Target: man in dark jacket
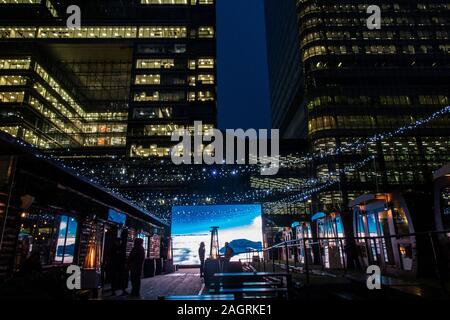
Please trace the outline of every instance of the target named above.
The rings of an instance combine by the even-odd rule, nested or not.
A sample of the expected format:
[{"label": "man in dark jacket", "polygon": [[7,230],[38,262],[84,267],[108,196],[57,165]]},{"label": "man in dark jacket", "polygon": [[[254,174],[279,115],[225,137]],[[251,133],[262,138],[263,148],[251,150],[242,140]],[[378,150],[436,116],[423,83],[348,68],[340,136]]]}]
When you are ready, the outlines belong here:
[{"label": "man in dark jacket", "polygon": [[135,238],[134,245],[130,253],[128,260],[128,264],[130,271],[130,276],[132,287],[131,295],[136,297],[140,297],[140,291],[141,281],[143,266],[145,258],[145,251],[143,245],[143,239]]},{"label": "man in dark jacket", "polygon": [[122,290],[122,295],[128,294],[126,290],[128,284],[126,266],[126,254],[124,246],[121,244],[120,239],[115,239],[109,255],[109,261],[108,268],[110,273],[112,289],[112,295],[116,295],[115,294],[117,290]]}]

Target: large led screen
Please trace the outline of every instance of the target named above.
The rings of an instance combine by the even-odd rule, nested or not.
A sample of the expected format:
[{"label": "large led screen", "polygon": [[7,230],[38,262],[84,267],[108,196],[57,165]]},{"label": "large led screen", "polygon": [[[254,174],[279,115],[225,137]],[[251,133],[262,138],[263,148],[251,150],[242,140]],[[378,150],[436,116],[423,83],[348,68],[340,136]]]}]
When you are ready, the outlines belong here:
[{"label": "large led screen", "polygon": [[212,206],[191,206],[173,207],[172,212],[172,223],[173,255],[174,263],[180,265],[197,265],[200,263],[198,255],[198,249],[201,242],[204,242],[206,246],[206,258],[208,258],[210,250],[211,233],[210,232],[212,226],[219,226],[218,230],[220,253],[224,253],[224,245],[227,241],[233,249],[235,254],[231,261],[237,261],[241,258],[245,257],[245,253],[250,249],[262,249],[262,230],[261,205],[214,205]]}]

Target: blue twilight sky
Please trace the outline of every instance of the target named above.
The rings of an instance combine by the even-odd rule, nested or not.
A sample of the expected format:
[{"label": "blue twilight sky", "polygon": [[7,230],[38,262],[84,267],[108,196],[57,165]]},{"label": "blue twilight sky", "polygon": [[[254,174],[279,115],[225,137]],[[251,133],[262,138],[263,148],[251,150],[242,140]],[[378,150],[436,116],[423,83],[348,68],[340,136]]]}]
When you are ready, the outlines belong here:
[{"label": "blue twilight sky", "polygon": [[261,129],[271,129],[271,124],[269,108],[269,89],[266,42],[265,35],[264,0],[217,0],[217,51],[218,95],[218,124],[220,129],[250,128]]},{"label": "blue twilight sky", "polygon": [[172,234],[177,235],[201,233],[209,233],[211,226],[219,226],[221,230],[251,225],[254,219],[261,216],[261,205],[212,205],[210,206],[174,206],[172,209]]}]

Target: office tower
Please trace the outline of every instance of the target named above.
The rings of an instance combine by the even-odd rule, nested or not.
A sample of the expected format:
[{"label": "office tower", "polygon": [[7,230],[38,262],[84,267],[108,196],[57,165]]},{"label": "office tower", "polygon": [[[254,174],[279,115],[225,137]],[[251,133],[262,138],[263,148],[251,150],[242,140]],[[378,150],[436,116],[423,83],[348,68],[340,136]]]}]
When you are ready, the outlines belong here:
[{"label": "office tower", "polygon": [[77,2],[81,10],[81,29],[66,28],[67,8],[74,3],[70,1],[0,1],[0,129],[42,149],[49,154],[62,158],[80,174],[89,175],[99,183],[123,194],[136,203],[170,220],[170,205],[164,200],[177,198],[171,193],[185,191],[192,168],[173,168],[170,158],[170,149],[178,142],[171,142],[171,133],[179,128],[192,131],[194,121],[202,121],[205,130],[216,126],[216,65],[215,0],[185,0],[81,1]]},{"label": "office tower", "polygon": [[[335,148],[351,146],[354,142],[377,133],[387,132],[415,122],[441,109],[448,104],[450,89],[448,76],[450,69],[450,42],[449,33],[450,1],[380,1],[376,3],[381,9],[381,28],[370,30],[367,26],[367,8],[369,4],[365,1],[341,1],[299,0],[297,10],[299,19],[300,47],[303,75],[303,82],[300,90],[305,102],[296,108],[305,108],[308,115],[308,136],[312,152],[316,154]],[[351,171],[341,177],[341,184],[333,186],[332,191],[320,192],[317,197],[317,203],[330,209],[335,206],[346,206],[349,200],[363,193],[389,190],[414,191],[426,190],[431,181],[431,172],[450,160],[450,121],[448,114],[408,132],[365,145],[361,152],[356,152],[354,147],[340,156],[328,157],[315,161],[315,177],[326,177],[329,173],[359,161],[370,155],[376,155],[375,160],[363,169]]]},{"label": "office tower", "polygon": [[304,109],[298,107],[302,102],[303,97],[299,88],[302,82],[302,74],[301,61],[299,47],[299,41],[298,18],[296,12],[296,4],[295,0],[265,0],[266,39],[267,43],[268,55],[269,84],[270,88],[270,106],[272,114],[272,127],[280,129],[280,134],[282,138],[306,138],[306,113]]},{"label": "office tower", "polygon": [[164,157],[169,155],[171,131],[180,128],[191,128],[194,120],[202,121],[208,129],[216,125],[215,89],[215,5],[213,0],[192,0],[162,1],[145,0],[127,1],[78,1],[81,12],[81,29],[66,28],[66,10],[72,3],[68,1],[33,0],[29,1],[1,1],[0,6],[0,75],[1,129],[30,143],[64,157],[103,157],[107,156]]}]

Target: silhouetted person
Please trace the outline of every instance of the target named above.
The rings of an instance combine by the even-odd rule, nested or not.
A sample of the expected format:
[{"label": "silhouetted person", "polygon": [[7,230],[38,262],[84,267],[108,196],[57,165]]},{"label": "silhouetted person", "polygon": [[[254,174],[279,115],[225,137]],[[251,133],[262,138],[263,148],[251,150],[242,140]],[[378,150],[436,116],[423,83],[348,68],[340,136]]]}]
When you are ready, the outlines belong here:
[{"label": "silhouetted person", "polygon": [[361,270],[362,268],[360,261],[359,262],[358,248],[356,244],[354,239],[349,239],[346,244],[345,249],[345,250],[347,257],[347,268],[351,270]]},{"label": "silhouetted person", "polygon": [[228,242],[226,242],[225,245],[225,253],[224,255],[226,263],[228,263],[234,255],[234,251],[231,246],[230,246]]},{"label": "silhouetted person", "polygon": [[41,273],[42,271],[42,267],[40,259],[40,253],[37,251],[33,251],[28,258],[25,259],[19,268],[19,274],[25,276],[30,276]]},{"label": "silhouetted person", "polygon": [[227,241],[225,244],[224,262],[223,268],[226,273],[228,270],[229,263],[231,259],[234,255],[234,251]]},{"label": "silhouetted person", "polygon": [[[274,244],[275,245],[280,244],[282,242],[281,233],[279,232],[275,235]],[[279,258],[279,250],[278,248],[274,248],[276,249],[272,250],[272,255],[274,260],[278,260]]]},{"label": "silhouetted person", "polygon": [[275,244],[276,245],[282,242],[281,238],[281,234],[279,233],[278,232],[275,236],[274,242]]},{"label": "silhouetted person", "polygon": [[115,239],[110,252],[109,261],[109,269],[111,277],[112,295],[115,295],[117,290],[122,290],[122,295],[128,294],[126,290],[127,286],[126,267],[126,254],[124,248],[121,244],[120,239]]},{"label": "silhouetted person", "polygon": [[132,288],[131,295],[136,297],[140,296],[140,291],[142,271],[145,258],[145,251],[143,245],[143,239],[137,238],[134,241],[134,245],[130,253],[128,260],[128,264],[130,271],[130,277]]},{"label": "silhouetted person", "polygon": [[205,243],[203,242],[202,241],[198,250],[199,257],[200,261],[200,276],[202,277],[204,276],[204,272],[205,256]]}]

